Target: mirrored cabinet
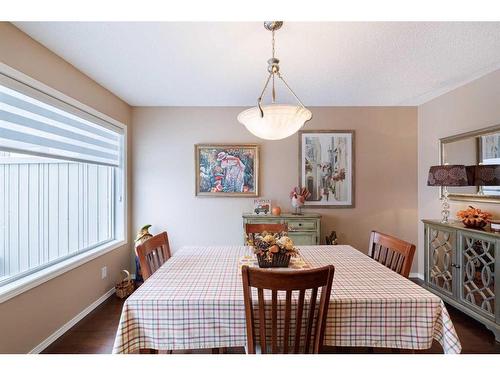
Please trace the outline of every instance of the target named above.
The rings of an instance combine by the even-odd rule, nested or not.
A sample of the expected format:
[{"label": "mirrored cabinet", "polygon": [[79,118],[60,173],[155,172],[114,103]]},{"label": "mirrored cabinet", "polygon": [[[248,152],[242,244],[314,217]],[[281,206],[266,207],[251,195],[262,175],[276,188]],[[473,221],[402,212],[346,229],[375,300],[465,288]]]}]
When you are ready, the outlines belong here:
[{"label": "mirrored cabinet", "polygon": [[500,286],[497,278],[500,265],[500,234],[485,230],[479,230],[466,228],[459,222],[444,224],[436,220],[423,220],[425,231],[425,287],[438,295],[445,301],[484,324],[495,334],[496,341],[500,341],[500,304],[496,300],[496,296],[500,295]]}]

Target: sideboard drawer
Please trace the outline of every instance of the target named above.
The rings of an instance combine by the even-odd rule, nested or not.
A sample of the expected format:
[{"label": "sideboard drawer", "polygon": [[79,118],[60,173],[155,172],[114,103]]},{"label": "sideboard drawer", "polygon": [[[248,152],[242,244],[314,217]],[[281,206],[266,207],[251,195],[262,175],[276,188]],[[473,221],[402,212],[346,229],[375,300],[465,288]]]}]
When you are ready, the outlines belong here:
[{"label": "sideboard drawer", "polygon": [[317,228],[315,220],[309,220],[305,221],[299,220],[289,220],[286,222],[288,225],[289,231],[316,231]]},{"label": "sideboard drawer", "polygon": [[245,224],[279,224],[283,223],[283,220],[278,216],[270,216],[272,215],[266,216],[262,215],[261,217],[255,217],[246,219]]}]

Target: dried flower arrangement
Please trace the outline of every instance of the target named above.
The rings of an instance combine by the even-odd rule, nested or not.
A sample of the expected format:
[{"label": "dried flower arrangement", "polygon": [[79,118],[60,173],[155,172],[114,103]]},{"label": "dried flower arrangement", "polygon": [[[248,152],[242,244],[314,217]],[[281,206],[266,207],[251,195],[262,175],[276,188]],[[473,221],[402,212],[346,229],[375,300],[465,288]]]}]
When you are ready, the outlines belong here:
[{"label": "dried flower arrangement", "polygon": [[492,218],[492,214],[470,206],[465,210],[461,210],[457,212],[457,218],[462,221],[465,226],[471,228],[482,228],[486,226],[490,222]]},{"label": "dried flower arrangement", "polygon": [[256,254],[260,268],[278,267],[288,267],[290,261],[290,257],[298,255],[298,251],[294,246],[293,241],[289,238],[285,232],[273,234],[264,232],[259,235],[256,235],[253,240],[254,253]]}]

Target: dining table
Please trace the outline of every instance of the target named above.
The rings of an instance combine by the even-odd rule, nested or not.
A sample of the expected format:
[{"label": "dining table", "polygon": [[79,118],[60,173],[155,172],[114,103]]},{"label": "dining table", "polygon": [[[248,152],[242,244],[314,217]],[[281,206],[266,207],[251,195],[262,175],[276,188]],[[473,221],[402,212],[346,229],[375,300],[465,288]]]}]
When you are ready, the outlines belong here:
[{"label": "dining table", "polygon": [[[139,287],[124,303],[112,353],[133,353],[144,349],[167,350],[182,350],[214,348],[242,347],[246,345],[246,324],[241,272],[242,261],[253,256],[253,248],[246,246],[189,246],[178,249],[171,258]],[[321,245],[317,246],[297,246],[305,268],[314,268],[330,264],[335,267],[335,271],[324,336],[324,345],[336,347],[362,347],[419,350],[429,349],[436,340],[441,346],[444,353],[460,353],[461,345],[445,305],[439,297],[374,260],[362,252],[349,245]],[[279,295],[278,318],[283,320],[285,296]],[[285,272],[295,272],[290,268]]]}]

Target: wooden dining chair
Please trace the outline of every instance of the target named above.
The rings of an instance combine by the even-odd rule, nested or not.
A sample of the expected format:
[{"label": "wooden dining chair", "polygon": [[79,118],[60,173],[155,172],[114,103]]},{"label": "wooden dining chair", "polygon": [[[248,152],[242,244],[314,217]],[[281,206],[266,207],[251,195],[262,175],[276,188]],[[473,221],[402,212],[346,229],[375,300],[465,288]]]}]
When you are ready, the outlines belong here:
[{"label": "wooden dining chair", "polygon": [[[252,299],[252,288],[257,288],[258,300],[258,310],[259,332],[261,353],[266,354],[268,350],[266,335],[266,320],[264,294],[264,290],[271,290],[271,340],[270,351],[274,354],[282,350],[286,354],[290,351],[297,354],[302,347],[304,353],[309,353],[312,340],[312,353],[319,353],[322,347],[334,273],[334,266],[330,265],[316,269],[291,272],[263,270],[246,266],[242,266],[242,276],[245,308],[248,354],[256,354],[256,340],[254,312],[254,307]],[[283,343],[278,343],[278,291],[286,291],[284,318]],[[305,339],[301,348],[302,328],[305,297],[305,292],[311,290],[308,313],[305,328]],[[295,318],[295,334],[290,336],[290,328],[292,305],[292,294],[295,290],[298,295]],[[319,287],[321,290],[321,297],[319,302],[318,309],[316,309],[317,296]],[[289,344],[293,336],[293,347]]]},{"label": "wooden dining chair", "polygon": [[137,252],[142,273],[144,281],[148,278],[168,260],[171,256],[167,232],[163,232],[152,237],[137,247]]},{"label": "wooden dining chair", "polygon": [[248,245],[252,245],[255,235],[265,232],[272,234],[284,232],[288,232],[288,224],[245,224],[246,244]]},{"label": "wooden dining chair", "polygon": [[370,244],[368,255],[375,260],[408,279],[415,251],[415,245],[399,239],[395,237],[375,231],[371,231]]},{"label": "wooden dining chair", "polygon": [[246,224],[245,226],[245,230],[247,234],[261,233],[265,232],[269,233],[273,233],[288,232],[288,225],[286,224]]}]

